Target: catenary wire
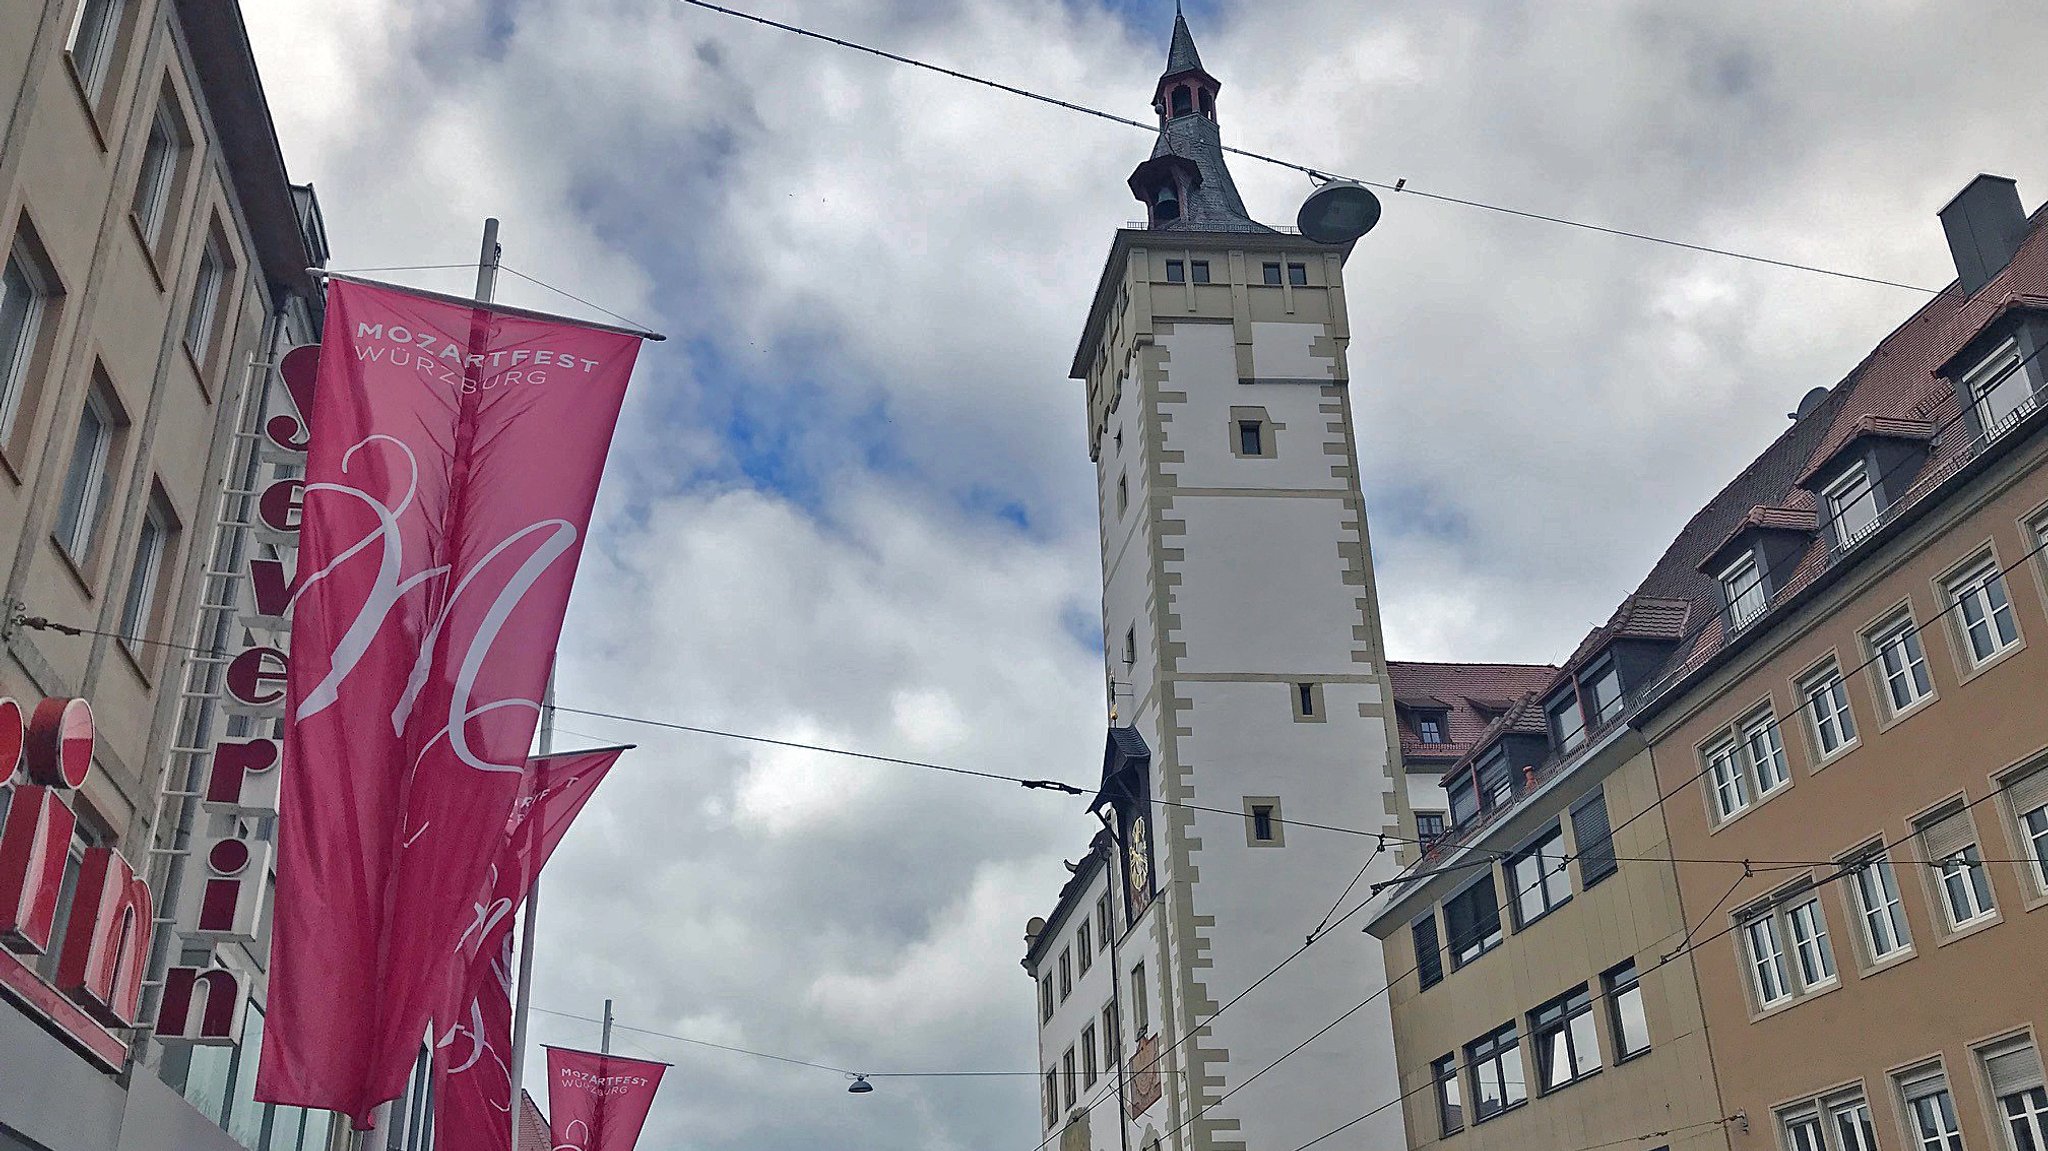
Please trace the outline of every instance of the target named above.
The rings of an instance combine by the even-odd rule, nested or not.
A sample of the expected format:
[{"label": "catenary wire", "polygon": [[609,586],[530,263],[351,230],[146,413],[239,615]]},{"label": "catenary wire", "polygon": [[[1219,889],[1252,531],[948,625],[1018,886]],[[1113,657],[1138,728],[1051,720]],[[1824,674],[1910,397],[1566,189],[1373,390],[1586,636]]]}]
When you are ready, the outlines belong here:
[{"label": "catenary wire", "polygon": [[[1236,146],[1220,145],[1224,152],[1295,171],[1317,180],[1343,178],[1384,191],[1683,250],[1932,295],[1946,291],[1893,280],[1689,242],[1508,206],[1415,188],[1404,179],[1392,183],[1341,176],[1329,171]],[[1157,125],[962,71],[704,0],[676,0],[687,5],[908,66],[1119,125],[1155,133]]]},{"label": "catenary wire", "polygon": [[501,262],[497,267],[518,278],[602,313],[630,327],[652,332],[651,326],[606,308],[596,303]]}]

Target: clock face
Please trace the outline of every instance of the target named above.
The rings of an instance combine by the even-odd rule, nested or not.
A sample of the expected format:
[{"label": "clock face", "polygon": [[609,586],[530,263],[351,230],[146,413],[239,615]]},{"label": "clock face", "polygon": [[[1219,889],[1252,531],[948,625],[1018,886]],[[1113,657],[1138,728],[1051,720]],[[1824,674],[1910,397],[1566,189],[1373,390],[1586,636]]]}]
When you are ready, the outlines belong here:
[{"label": "clock face", "polygon": [[1128,869],[1128,880],[1131,890],[1141,897],[1149,896],[1149,830],[1146,818],[1141,814],[1132,819],[1129,826],[1127,851]]}]

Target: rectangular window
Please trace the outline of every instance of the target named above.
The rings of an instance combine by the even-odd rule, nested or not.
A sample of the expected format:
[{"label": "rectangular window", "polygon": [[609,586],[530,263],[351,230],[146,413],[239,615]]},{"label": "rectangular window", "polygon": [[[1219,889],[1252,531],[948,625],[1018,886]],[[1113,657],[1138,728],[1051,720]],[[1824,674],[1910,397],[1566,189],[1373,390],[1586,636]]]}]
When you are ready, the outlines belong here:
[{"label": "rectangular window", "polygon": [[1884,682],[1886,697],[1894,714],[1902,714],[1932,694],[1932,686],[1917,626],[1908,613],[1874,633],[1869,642]]},{"label": "rectangular window", "polygon": [[1063,1082],[1063,1092],[1064,1106],[1070,1109],[1076,1105],[1078,1094],[1076,1070],[1076,1050],[1070,1046],[1061,1057],[1061,1075]]},{"label": "rectangular window", "polygon": [[1133,968],[1131,980],[1131,997],[1132,1007],[1131,1016],[1134,1027],[1134,1040],[1141,1040],[1150,1034],[1148,989],[1146,981],[1146,968],[1144,963],[1140,962]]},{"label": "rectangular window", "polygon": [[1583,717],[1576,697],[1569,694],[1550,703],[1547,712],[1551,736],[1556,747],[1561,751],[1568,752],[1574,750],[1585,742],[1585,726]]},{"label": "rectangular window", "polygon": [[1262,422],[1255,420],[1238,421],[1239,446],[1241,455],[1255,457],[1263,455]]},{"label": "rectangular window", "polygon": [[2025,418],[2035,407],[2031,384],[2016,342],[2009,342],[1966,378],[1961,390],[1974,406],[1987,440],[1995,439]]},{"label": "rectangular window", "polygon": [[132,207],[136,222],[147,243],[154,248],[163,241],[172,203],[178,173],[186,145],[185,133],[171,105],[166,101],[157,110],[146,139]]},{"label": "rectangular window", "polygon": [[1766,606],[1767,600],[1760,570],[1753,552],[1745,554],[1721,574],[1719,578],[1728,607],[1731,629],[1738,630],[1745,627],[1762,613]]},{"label": "rectangular window", "polygon": [[1480,803],[1483,809],[1490,812],[1508,804],[1519,792],[1517,774],[1509,766],[1504,749],[1497,749],[1477,767],[1477,777]]},{"label": "rectangular window", "polygon": [[1829,1151],[1825,1142],[1819,1117],[1811,1112],[1787,1117],[1784,1121],[1789,1151]]},{"label": "rectangular window", "polygon": [[1792,907],[1787,916],[1802,988],[1809,991],[1836,981],[1836,971],[1824,913],[1817,896],[1808,898]]},{"label": "rectangular window", "polygon": [[1603,790],[1596,786],[1595,790],[1572,805],[1570,811],[1582,889],[1590,888],[1619,869]]},{"label": "rectangular window", "polygon": [[1257,804],[1251,807],[1252,833],[1253,839],[1258,842],[1271,842],[1275,840],[1274,819],[1274,809],[1271,805]]},{"label": "rectangular window", "polygon": [[1554,825],[1538,841],[1510,857],[1506,871],[1513,890],[1519,928],[1525,928],[1571,898],[1561,829]]},{"label": "rectangular window", "polygon": [[1308,285],[1307,269],[1305,264],[1299,263],[1288,263],[1287,268],[1287,274],[1289,285],[1297,287],[1304,287]]},{"label": "rectangular window", "polygon": [[2008,801],[2017,821],[2020,841],[2031,864],[2032,877],[2039,892],[2048,895],[2048,766],[2004,784]]},{"label": "rectangular window", "polygon": [[1167,260],[1166,265],[1166,282],[1171,283],[1184,283],[1186,278],[1184,262],[1180,260]]},{"label": "rectangular window", "polygon": [[1801,685],[1814,738],[1820,757],[1824,759],[1835,755],[1857,739],[1857,734],[1845,683],[1838,668],[1832,666],[1810,678]]},{"label": "rectangular window", "polygon": [[1747,808],[1751,802],[1748,775],[1739,759],[1737,745],[1732,741],[1727,741],[1707,751],[1709,785],[1717,818],[1722,821],[1730,819]]},{"label": "rectangular window", "polygon": [[1304,717],[1313,717],[1317,715],[1315,683],[1297,683],[1295,687],[1296,693],[1298,714]]},{"label": "rectangular window", "polygon": [[1098,949],[1106,950],[1111,943],[1110,902],[1110,895],[1106,892],[1098,898],[1095,912]]},{"label": "rectangular window", "polygon": [[1589,988],[1581,986],[1532,1011],[1529,1021],[1532,1043],[1537,1058],[1539,1090],[1546,1094],[1600,1070],[1602,1064],[1596,1035],[1597,1029]]},{"label": "rectangular window", "polygon": [[1526,1101],[1527,1091],[1516,1025],[1511,1022],[1500,1029],[1468,1045],[1466,1049],[1466,1061],[1472,1077],[1475,1103],[1474,1122],[1484,1122]]},{"label": "rectangular window", "polygon": [[137,544],[121,619],[121,632],[132,651],[141,652],[141,645],[135,641],[149,638],[148,633],[153,630],[159,585],[168,543],[172,536],[169,511],[160,498],[153,497],[145,514]]},{"label": "rectangular window", "polygon": [[1432,1075],[1435,1085],[1441,1135],[1447,1137],[1462,1130],[1464,1126],[1462,1093],[1457,1071],[1455,1053],[1446,1055],[1432,1063]]},{"label": "rectangular window", "polygon": [[1084,918],[1083,922],[1078,926],[1074,945],[1078,967],[1078,975],[1084,978],[1092,966],[1094,949],[1091,945],[1091,926]]},{"label": "rectangular window", "polygon": [[1121,1039],[1116,1004],[1112,1002],[1104,1006],[1101,1017],[1103,1052],[1103,1062],[1105,1069],[1115,1066],[1119,1057]]},{"label": "rectangular window", "polygon": [[1045,1088],[1046,1125],[1049,1131],[1058,1127],[1062,1113],[1058,1075],[1057,1070],[1047,1070],[1045,1078]]},{"label": "rectangular window", "polygon": [[1446,785],[1450,806],[1450,815],[1453,825],[1462,827],[1478,815],[1480,806],[1474,776],[1469,772],[1460,775]]},{"label": "rectangular window", "polygon": [[82,408],[55,524],[55,536],[68,555],[82,568],[89,562],[99,523],[108,500],[116,434],[120,426],[103,377],[97,379]]},{"label": "rectangular window", "polygon": [[1951,607],[1957,614],[1956,623],[1974,666],[1983,664],[2018,641],[2018,633],[2003,574],[1995,560],[1986,560],[1983,564],[1948,584],[1947,595]]},{"label": "rectangular window", "polygon": [[30,384],[29,375],[44,331],[48,300],[52,293],[50,277],[20,244],[8,256],[0,277],[0,441],[12,439],[15,423]]},{"label": "rectangular window", "polygon": [[1454,970],[1465,966],[1501,944],[1503,937],[1492,875],[1488,874],[1445,903],[1445,927]]},{"label": "rectangular window", "polygon": [[1834,535],[1839,548],[1846,551],[1877,525],[1879,514],[1876,491],[1872,486],[1865,466],[1861,462],[1825,490]]},{"label": "rectangular window", "polygon": [[184,335],[185,341],[195,360],[202,366],[207,364],[222,310],[223,297],[227,286],[229,267],[218,232],[209,232],[207,241],[202,249]]},{"label": "rectangular window", "polygon": [[1996,911],[1982,855],[1967,807],[1959,803],[1915,822],[1921,840],[1923,858],[1933,863],[1944,911],[1951,929],[1958,929],[1991,917]]},{"label": "rectangular window", "polygon": [[2009,1151],[2043,1151],[2048,1148],[2048,1085],[2044,1085],[2042,1066],[2037,1050],[2028,1042],[2018,1040],[1980,1053],[1987,1084],[2006,1125]]},{"label": "rectangular window", "polygon": [[1771,913],[1765,912],[1743,924],[1744,947],[1753,978],[1753,986],[1759,1007],[1768,1007],[1792,998],[1793,992],[1777,933],[1775,918]]},{"label": "rectangular window", "polygon": [[1416,968],[1421,989],[1426,990],[1443,980],[1443,971],[1436,919],[1433,908],[1430,913],[1412,923],[1411,928]]},{"label": "rectangular window", "polygon": [[1136,657],[1135,630],[1134,624],[1127,631],[1125,636],[1122,657],[1123,662],[1127,668],[1134,666]]},{"label": "rectangular window", "polygon": [[1063,949],[1058,958],[1057,968],[1059,979],[1059,1000],[1063,1003],[1070,997],[1072,989],[1072,967],[1070,951]]},{"label": "rectangular window", "polygon": [[1092,1022],[1083,1028],[1080,1041],[1082,1072],[1082,1088],[1092,1089],[1098,1077],[1097,1033],[1095,1024]]},{"label": "rectangular window", "polygon": [[1777,721],[1774,715],[1767,711],[1746,722],[1742,731],[1743,746],[1758,797],[1768,795],[1791,781]]},{"label": "rectangular window", "polygon": [[1196,284],[1207,284],[1211,283],[1210,265],[1208,261],[1198,261],[1191,262],[1192,281]]},{"label": "rectangular window", "polygon": [[1609,1019],[1617,1062],[1627,1060],[1649,1049],[1650,1039],[1636,964],[1631,959],[1602,974],[1603,992],[1608,1003]]},{"label": "rectangular window", "polygon": [[76,16],[67,45],[67,52],[80,82],[90,98],[97,101],[112,71],[125,0],[84,0]]},{"label": "rectangular window", "polygon": [[1939,1070],[1904,1080],[1900,1088],[1910,1119],[1909,1126],[1918,1145],[1918,1151],[1964,1151],[1954,1103],[1944,1076]]},{"label": "rectangular window", "polygon": [[1896,876],[1888,858],[1881,854],[1863,860],[1851,877],[1859,917],[1862,921],[1863,939],[1872,961],[1883,960],[1908,949],[1911,941],[1899,893]]},{"label": "rectangular window", "polygon": [[1833,1122],[1839,1145],[1839,1151],[1879,1151],[1872,1113],[1867,1101],[1857,1096],[1832,1101],[1828,1104],[1830,1117]]},{"label": "rectangular window", "polygon": [[1607,723],[1620,715],[1624,706],[1624,696],[1617,666],[1609,661],[1584,679],[1582,683],[1585,699],[1593,711],[1592,723],[1597,726]]},{"label": "rectangular window", "polygon": [[1049,1022],[1054,1014],[1055,1001],[1052,976],[1049,972],[1040,980],[1041,1022]]},{"label": "rectangular window", "polygon": [[1265,263],[1262,268],[1264,285],[1277,287],[1282,285],[1282,271],[1280,263]]},{"label": "rectangular window", "polygon": [[1418,839],[1424,848],[1431,846],[1444,837],[1447,831],[1445,812],[1425,812],[1417,811],[1415,815]]},{"label": "rectangular window", "polygon": [[1127,513],[1129,503],[1128,480],[1126,475],[1119,475],[1116,487],[1116,496],[1117,514],[1119,519]]},{"label": "rectangular window", "polygon": [[1445,720],[1442,713],[1426,713],[1418,718],[1418,735],[1421,742],[1425,744],[1439,745],[1447,742],[1445,734]]}]

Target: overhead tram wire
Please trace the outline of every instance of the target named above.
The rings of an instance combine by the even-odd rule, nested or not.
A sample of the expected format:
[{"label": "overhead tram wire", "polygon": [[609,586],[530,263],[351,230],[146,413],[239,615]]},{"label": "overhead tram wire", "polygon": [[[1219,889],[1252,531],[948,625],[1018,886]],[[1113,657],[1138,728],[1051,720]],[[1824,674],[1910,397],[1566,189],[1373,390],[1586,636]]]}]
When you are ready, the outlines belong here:
[{"label": "overhead tram wire", "polygon": [[[1648,233],[1581,221],[1567,217],[1418,189],[1404,179],[1390,183],[1351,177],[1244,148],[1221,144],[1222,151],[1294,171],[1316,180],[1345,179],[1390,193],[1410,195],[1423,199],[1709,255],[1931,295],[1941,295],[1945,290],[1728,249],[1667,238]],[[1159,126],[1032,90],[705,0],[674,0],[676,2],[864,54],[1122,126],[1155,133]]]}]

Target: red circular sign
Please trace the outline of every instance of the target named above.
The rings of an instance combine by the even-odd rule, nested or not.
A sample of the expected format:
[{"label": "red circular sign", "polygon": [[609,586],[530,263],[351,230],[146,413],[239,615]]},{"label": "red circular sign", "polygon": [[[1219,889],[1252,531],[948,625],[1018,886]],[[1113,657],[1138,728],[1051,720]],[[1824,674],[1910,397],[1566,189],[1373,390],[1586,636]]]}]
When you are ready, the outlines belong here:
[{"label": "red circular sign", "polygon": [[91,708],[85,700],[74,698],[45,698],[36,705],[29,722],[25,742],[28,775],[32,782],[62,789],[75,789],[83,785],[91,770],[95,735]]},{"label": "red circular sign", "polygon": [[21,759],[25,734],[24,720],[19,704],[11,698],[0,697],[0,781],[4,781],[13,774]]}]

